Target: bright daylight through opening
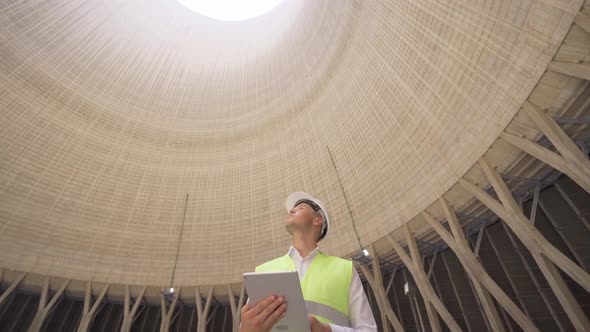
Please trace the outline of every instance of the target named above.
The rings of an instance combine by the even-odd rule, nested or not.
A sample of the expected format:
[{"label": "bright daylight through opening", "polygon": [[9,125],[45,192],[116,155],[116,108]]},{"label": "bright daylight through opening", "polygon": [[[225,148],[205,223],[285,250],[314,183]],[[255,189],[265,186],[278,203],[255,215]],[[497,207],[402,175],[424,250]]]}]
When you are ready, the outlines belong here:
[{"label": "bright daylight through opening", "polygon": [[269,12],[283,1],[281,0],[259,0],[251,1],[229,0],[178,0],[178,2],[196,13],[215,19],[225,21],[241,21],[250,19],[261,16]]}]

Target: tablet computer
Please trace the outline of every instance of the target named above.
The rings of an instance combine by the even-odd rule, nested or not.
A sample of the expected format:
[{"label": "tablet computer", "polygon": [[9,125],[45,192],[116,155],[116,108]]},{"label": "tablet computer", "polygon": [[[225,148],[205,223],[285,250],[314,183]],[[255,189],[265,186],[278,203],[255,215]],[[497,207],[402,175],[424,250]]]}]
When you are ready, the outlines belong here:
[{"label": "tablet computer", "polygon": [[277,322],[271,331],[274,332],[310,332],[310,326],[304,300],[297,271],[289,271],[287,272],[255,272],[243,274],[244,283],[251,305],[255,305],[266,297],[270,295],[284,296],[288,304],[286,316]]}]

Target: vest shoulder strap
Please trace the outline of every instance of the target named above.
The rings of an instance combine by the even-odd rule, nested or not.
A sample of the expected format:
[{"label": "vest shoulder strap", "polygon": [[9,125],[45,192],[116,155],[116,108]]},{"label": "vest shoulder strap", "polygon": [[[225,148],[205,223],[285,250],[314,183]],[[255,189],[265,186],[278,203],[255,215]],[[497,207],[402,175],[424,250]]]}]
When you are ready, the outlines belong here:
[{"label": "vest shoulder strap", "polygon": [[295,266],[291,258],[287,255],[285,255],[272,260],[260,265],[256,267],[255,272],[273,272],[284,271],[295,270]]}]

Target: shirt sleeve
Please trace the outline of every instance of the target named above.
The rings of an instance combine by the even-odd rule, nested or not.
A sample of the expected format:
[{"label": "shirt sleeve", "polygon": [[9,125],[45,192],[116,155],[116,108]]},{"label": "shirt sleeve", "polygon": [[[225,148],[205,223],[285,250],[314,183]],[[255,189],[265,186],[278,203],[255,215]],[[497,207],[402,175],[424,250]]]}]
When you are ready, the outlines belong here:
[{"label": "shirt sleeve", "polygon": [[349,315],[351,323],[351,327],[346,327],[330,324],[332,332],[377,332],[377,326],[366,295],[363,288],[361,281],[355,268],[353,268],[352,278],[349,293]]}]

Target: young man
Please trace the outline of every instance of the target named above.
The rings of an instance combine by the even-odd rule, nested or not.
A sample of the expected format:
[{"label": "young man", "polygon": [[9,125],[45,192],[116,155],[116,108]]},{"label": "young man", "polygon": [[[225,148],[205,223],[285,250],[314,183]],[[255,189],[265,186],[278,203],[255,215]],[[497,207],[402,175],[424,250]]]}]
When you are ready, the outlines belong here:
[{"label": "young man", "polygon": [[[300,278],[312,332],[377,332],[376,324],[358,275],[351,261],[332,256],[325,255],[317,245],[329,232],[329,216],[322,202],[303,192],[295,192],[287,197],[286,206],[288,213],[286,227],[293,239],[292,244],[287,254],[257,267],[256,272],[264,272],[297,270]],[[283,298],[270,296],[253,306],[247,303],[241,310],[242,322],[240,332],[267,332],[286,314],[287,306]]]}]

